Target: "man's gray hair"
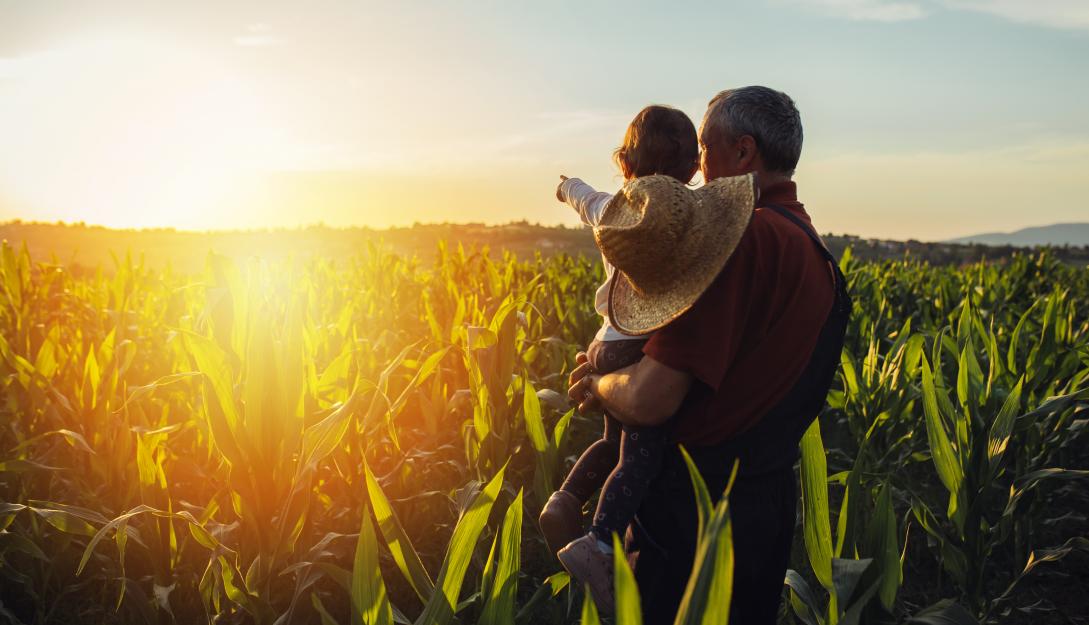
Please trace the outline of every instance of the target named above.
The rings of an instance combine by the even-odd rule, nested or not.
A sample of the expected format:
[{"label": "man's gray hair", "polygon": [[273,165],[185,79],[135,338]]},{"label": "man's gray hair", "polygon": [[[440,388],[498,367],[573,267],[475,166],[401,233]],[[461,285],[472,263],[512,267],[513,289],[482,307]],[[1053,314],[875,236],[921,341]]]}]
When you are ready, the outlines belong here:
[{"label": "man's gray hair", "polygon": [[710,137],[715,141],[727,139],[735,140],[745,135],[752,135],[767,170],[792,175],[800,158],[803,136],[800,115],[792,99],[784,93],[762,86],[749,86],[720,92],[710,101],[704,120],[704,138]]}]

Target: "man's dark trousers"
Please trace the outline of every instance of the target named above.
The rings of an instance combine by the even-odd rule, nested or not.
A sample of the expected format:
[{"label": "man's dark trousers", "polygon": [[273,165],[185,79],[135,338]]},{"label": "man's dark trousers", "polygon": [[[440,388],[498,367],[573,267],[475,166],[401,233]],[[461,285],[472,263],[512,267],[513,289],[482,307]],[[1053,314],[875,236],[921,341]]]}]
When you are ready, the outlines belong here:
[{"label": "man's dark trousers", "polygon": [[[734,583],[730,622],[739,625],[774,625],[776,619],[795,528],[797,500],[793,468],[788,468],[754,478],[738,479],[729,498],[735,559]],[[688,475],[679,454],[675,454],[660,479],[641,507],[639,522],[629,529],[629,551],[632,555],[643,602],[645,625],[672,624],[693,564],[698,521],[696,506]],[[706,471],[703,476],[713,497],[723,492],[729,476],[721,471]],[[653,540],[642,528],[642,523],[655,528]],[[661,532],[657,528],[673,528]]]}]

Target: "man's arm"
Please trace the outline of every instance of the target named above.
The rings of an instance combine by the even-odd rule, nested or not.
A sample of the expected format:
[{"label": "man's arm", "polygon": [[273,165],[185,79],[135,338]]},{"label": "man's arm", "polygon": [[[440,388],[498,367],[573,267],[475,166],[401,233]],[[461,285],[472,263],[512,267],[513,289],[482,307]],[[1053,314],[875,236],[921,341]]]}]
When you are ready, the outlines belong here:
[{"label": "man's arm", "polygon": [[572,385],[568,393],[574,400],[580,402],[580,408],[588,408],[596,402],[611,415],[622,423],[633,426],[659,426],[674,415],[679,408],[692,383],[692,375],[673,369],[647,356],[637,363],[607,375],[589,374],[589,366],[584,362],[571,375]]}]

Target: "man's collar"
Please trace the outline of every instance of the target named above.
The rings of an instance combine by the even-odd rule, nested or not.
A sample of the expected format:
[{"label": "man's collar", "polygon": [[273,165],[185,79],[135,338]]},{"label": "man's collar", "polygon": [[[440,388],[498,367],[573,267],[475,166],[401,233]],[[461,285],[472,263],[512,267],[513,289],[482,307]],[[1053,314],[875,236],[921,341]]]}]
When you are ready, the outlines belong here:
[{"label": "man's collar", "polygon": [[787,181],[776,182],[761,190],[759,198],[757,202],[759,206],[765,206],[771,204],[798,203],[796,182],[785,180]]}]

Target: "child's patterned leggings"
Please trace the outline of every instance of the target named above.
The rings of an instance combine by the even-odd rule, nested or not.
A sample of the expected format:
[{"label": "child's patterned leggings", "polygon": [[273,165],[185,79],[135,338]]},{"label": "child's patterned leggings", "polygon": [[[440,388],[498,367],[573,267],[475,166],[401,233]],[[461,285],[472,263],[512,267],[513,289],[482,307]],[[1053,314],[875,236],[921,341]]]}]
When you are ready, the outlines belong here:
[{"label": "child's patterned leggings", "polygon": [[[667,434],[666,427],[634,427],[623,425],[606,413],[603,437],[585,450],[570,472],[561,489],[572,494],[585,503],[599,487],[601,492],[590,531],[599,539],[609,543],[614,532],[622,536],[642,501],[651,480],[660,470]],[[608,373],[638,362],[642,357],[643,338],[617,341],[594,341],[589,346],[588,355],[591,366],[596,373]]]}]

